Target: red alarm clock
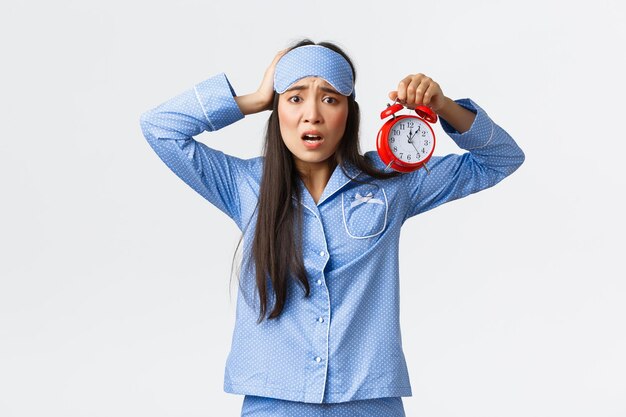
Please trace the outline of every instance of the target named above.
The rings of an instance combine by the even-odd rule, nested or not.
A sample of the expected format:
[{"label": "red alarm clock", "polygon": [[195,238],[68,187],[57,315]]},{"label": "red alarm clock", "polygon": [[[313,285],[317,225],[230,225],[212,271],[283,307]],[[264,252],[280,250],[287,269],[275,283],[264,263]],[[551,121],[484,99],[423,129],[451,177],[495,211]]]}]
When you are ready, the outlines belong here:
[{"label": "red alarm clock", "polygon": [[396,116],[397,112],[405,108],[402,104],[396,103],[387,107],[381,114],[381,120],[391,116],[379,130],[377,140],[377,151],[382,161],[394,170],[401,172],[411,172],[423,167],[428,171],[426,164],[433,154],[435,146],[435,136],[434,131],[429,123],[437,123],[437,115],[429,108],[425,106],[419,106],[415,108],[417,116],[412,114]]}]

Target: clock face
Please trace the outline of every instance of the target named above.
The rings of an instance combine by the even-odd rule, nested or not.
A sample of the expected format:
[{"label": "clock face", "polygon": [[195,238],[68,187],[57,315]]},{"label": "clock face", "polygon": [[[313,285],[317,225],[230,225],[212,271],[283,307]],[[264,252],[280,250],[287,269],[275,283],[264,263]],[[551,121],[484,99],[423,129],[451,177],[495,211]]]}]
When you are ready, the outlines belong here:
[{"label": "clock face", "polygon": [[422,162],[432,153],[434,145],[433,135],[430,127],[424,122],[416,118],[404,118],[399,120],[389,129],[388,140],[389,147],[395,157],[403,162],[411,164]]}]

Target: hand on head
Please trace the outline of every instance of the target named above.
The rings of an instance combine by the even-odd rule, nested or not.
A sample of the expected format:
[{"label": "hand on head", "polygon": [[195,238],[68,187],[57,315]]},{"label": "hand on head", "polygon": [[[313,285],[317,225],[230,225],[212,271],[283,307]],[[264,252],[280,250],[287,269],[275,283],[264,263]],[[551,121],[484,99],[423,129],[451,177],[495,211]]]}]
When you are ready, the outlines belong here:
[{"label": "hand on head", "polygon": [[277,53],[269,67],[266,70],[259,88],[254,93],[238,96],[236,96],[235,99],[242,113],[247,115],[260,112],[266,110],[271,110],[273,102],[274,92],[274,72],[276,65],[279,60],[287,51],[287,48]]},{"label": "hand on head", "polygon": [[289,49],[283,49],[276,54],[270,65],[266,70],[260,86],[256,93],[257,96],[260,102],[264,104],[263,106],[263,110],[270,110],[272,106],[273,99],[274,93],[274,76],[275,68],[277,63],[280,59]]}]

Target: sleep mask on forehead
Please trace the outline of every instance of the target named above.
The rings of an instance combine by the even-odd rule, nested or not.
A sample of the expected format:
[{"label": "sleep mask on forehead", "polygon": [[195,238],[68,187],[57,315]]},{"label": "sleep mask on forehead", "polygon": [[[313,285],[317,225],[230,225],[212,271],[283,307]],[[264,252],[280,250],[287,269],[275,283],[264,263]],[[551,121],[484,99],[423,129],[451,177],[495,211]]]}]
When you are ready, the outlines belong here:
[{"label": "sleep mask on forehead", "polygon": [[282,94],[293,84],[303,78],[311,76],[319,77],[325,80],[336,90],[341,94],[345,96],[355,95],[354,88],[354,80],[351,67],[347,60],[340,54],[328,48],[318,45],[306,45],[291,50],[281,57],[276,66],[274,76],[274,89],[277,93]]}]

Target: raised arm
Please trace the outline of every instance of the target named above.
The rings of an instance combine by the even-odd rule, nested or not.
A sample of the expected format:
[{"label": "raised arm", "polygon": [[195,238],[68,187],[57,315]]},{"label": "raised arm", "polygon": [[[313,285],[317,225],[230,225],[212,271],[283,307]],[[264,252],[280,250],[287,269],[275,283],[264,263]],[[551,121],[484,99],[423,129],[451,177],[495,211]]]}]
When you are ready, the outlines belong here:
[{"label": "raised arm", "polygon": [[271,109],[274,94],[273,87],[273,77],[275,64],[286,51],[282,50],[277,54],[265,72],[259,89],[253,93],[241,96],[236,95],[225,74],[218,74],[196,85],[191,89],[142,114],[140,120],[141,129],[150,146],[172,171],[197,192],[234,220],[241,229],[240,194],[238,187],[249,173],[248,166],[250,162],[224,153],[195,140],[193,137],[205,131],[215,131],[239,120],[245,115]]},{"label": "raised arm", "polygon": [[462,154],[452,154],[441,157],[432,157],[428,164],[430,173],[420,170],[404,175],[411,204],[405,219],[436,207],[446,202],[454,200],[493,186],[512,173],[523,163],[526,156],[509,134],[491,120],[485,111],[470,99],[452,100],[446,97],[437,83],[423,74],[409,75],[399,83],[398,90],[389,93],[390,98],[399,101],[408,107],[415,107],[422,104],[429,106],[439,115],[442,128],[456,143],[460,148],[469,151]]},{"label": "raised arm", "polygon": [[216,131],[244,117],[234,98],[235,94],[229,82],[224,74],[218,74],[198,84],[179,95],[142,114],[140,118],[140,125],[144,136],[152,148],[168,167],[188,185],[230,217],[241,227],[239,194],[237,188],[246,172],[246,161],[210,148],[192,137],[206,131]]}]

